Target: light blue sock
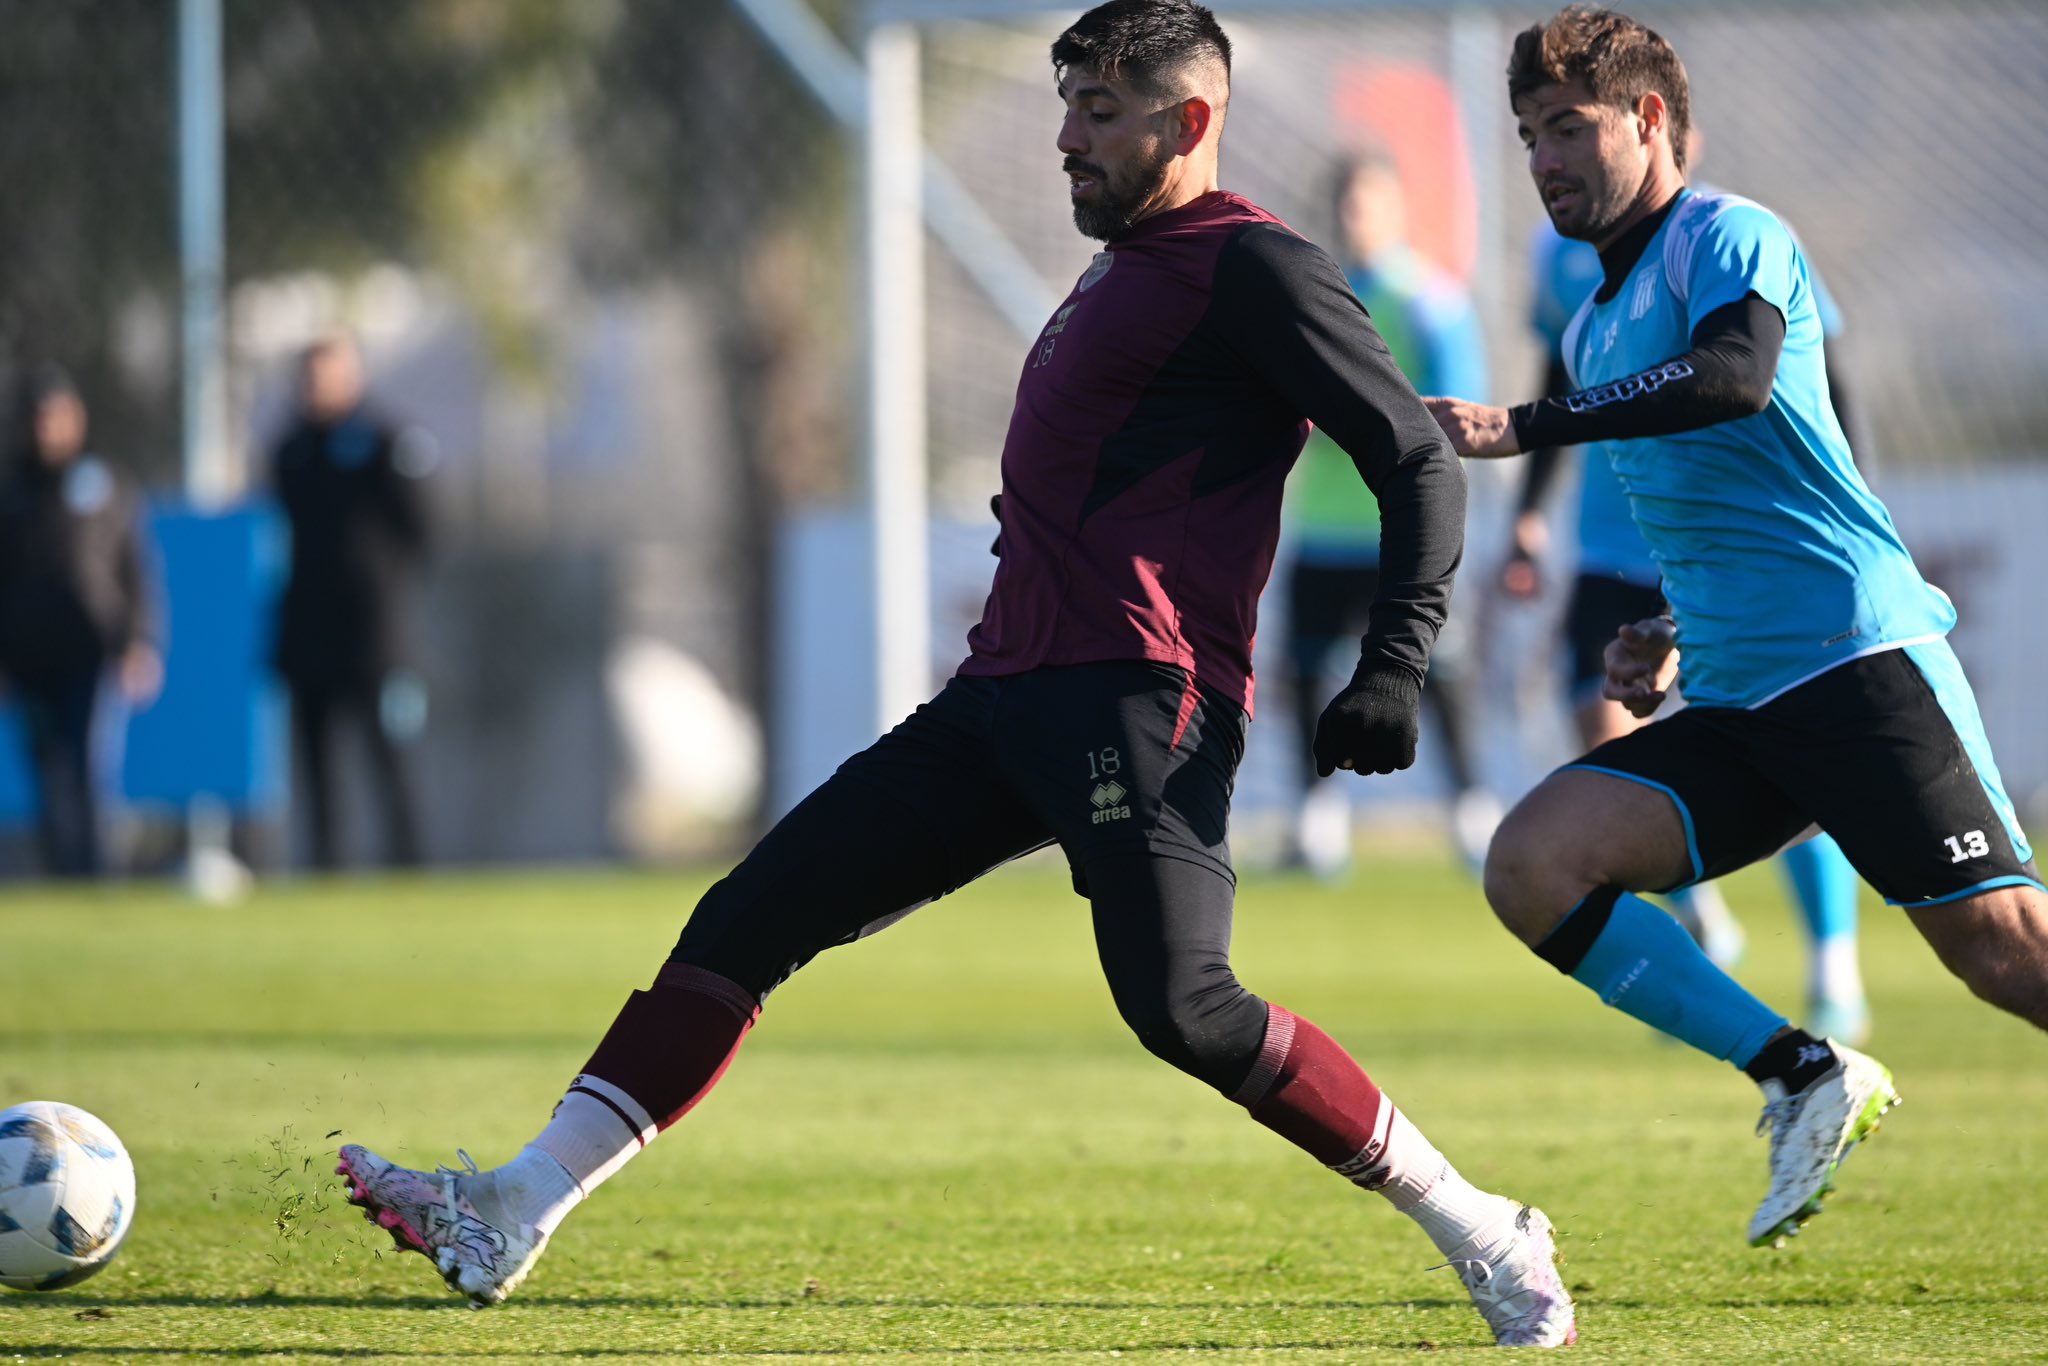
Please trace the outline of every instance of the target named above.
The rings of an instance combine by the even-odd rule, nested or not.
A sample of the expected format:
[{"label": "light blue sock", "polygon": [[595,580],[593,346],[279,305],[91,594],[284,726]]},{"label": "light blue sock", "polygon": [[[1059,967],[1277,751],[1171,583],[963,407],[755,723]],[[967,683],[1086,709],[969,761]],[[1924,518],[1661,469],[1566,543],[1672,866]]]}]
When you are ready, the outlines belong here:
[{"label": "light blue sock", "polygon": [[1858,924],[1858,875],[1833,838],[1822,834],[1785,850],[1780,859],[1813,943],[1818,944],[1843,935],[1855,935]]},{"label": "light blue sock", "polygon": [[1624,892],[1617,897],[1606,924],[1569,975],[1594,991],[1605,1003],[1705,1053],[1743,1068],[1788,1021],[1757,999],[1708,959],[1678,922],[1649,903]]}]

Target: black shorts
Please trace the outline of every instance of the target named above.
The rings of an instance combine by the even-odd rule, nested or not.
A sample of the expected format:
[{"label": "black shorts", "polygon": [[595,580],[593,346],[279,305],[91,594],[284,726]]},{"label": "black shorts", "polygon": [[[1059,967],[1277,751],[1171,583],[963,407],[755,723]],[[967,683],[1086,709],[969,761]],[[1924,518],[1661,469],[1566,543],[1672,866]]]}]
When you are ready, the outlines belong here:
[{"label": "black shorts", "polygon": [[1136,854],[1197,864],[1233,884],[1227,837],[1229,800],[1245,742],[1246,716],[1236,704],[1202,698],[1181,669],[1137,660],[1041,669],[1005,678],[954,677],[936,698],[852,759],[779,821],[732,872],[705,894],[681,934],[675,956],[733,979],[761,998],[817,953],[877,931],[1010,860],[1057,841],[1084,896],[1091,864],[1107,856]]},{"label": "black shorts", "polygon": [[1752,709],[1695,704],[1597,748],[1567,767],[1603,772],[1646,784],[1670,795],[1684,821],[1694,873],[1686,882],[1715,878],[1771,855],[1814,824],[1835,838],[1858,872],[1892,904],[1921,905],[1952,901],[2003,885],[2042,885],[2028,844],[2002,788],[1966,679],[1945,641],[1894,648],[1843,663]]},{"label": "black shorts", "polygon": [[[1042,669],[1003,678],[955,677],[934,700],[876,746],[847,762],[841,773],[913,802],[929,801],[933,789],[928,733],[936,724],[945,730],[943,768],[964,762],[978,785],[998,792],[1035,840],[1059,843],[1083,892],[1086,865],[1103,854],[1148,853],[1183,858],[1233,877],[1227,837],[1229,805],[1246,737],[1246,714],[1233,703],[1205,698],[1179,667],[1140,661],[1113,661]],[[955,777],[948,800],[973,801],[973,791]]]},{"label": "black shorts", "polygon": [[1574,707],[1598,696],[1605,679],[1605,647],[1615,638],[1619,626],[1657,616],[1667,609],[1660,587],[1642,585],[1607,576],[1582,574],[1575,580],[1566,613],[1565,634],[1568,653],[1568,696]]}]

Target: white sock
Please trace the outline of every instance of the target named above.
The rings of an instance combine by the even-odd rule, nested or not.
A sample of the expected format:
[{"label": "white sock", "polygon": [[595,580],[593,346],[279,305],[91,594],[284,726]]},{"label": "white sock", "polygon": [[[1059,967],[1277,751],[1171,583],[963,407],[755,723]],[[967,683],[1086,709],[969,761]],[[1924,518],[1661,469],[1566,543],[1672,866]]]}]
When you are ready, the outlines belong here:
[{"label": "white sock", "polygon": [[[501,1210],[516,1221],[531,1224],[544,1233],[551,1233],[586,1195],[559,1161],[530,1143],[510,1162],[486,1174],[491,1180],[491,1189]],[[478,1203],[476,1193],[469,1193],[472,1204]],[[479,1205],[479,1212],[490,1216]]]},{"label": "white sock", "polygon": [[654,1123],[637,1101],[615,1085],[585,1074],[577,1077],[542,1131],[514,1160],[491,1172],[497,1202],[511,1216],[550,1234],[572,1209],[642,1149],[656,1134]]},{"label": "white sock", "polygon": [[1864,988],[1860,970],[1857,935],[1840,933],[1818,943],[1813,947],[1811,986],[1813,1000],[1820,1001],[1851,1002],[1863,1000]]},{"label": "white sock", "polygon": [[1485,1236],[1510,1226],[1518,1205],[1508,1198],[1483,1191],[1469,1184],[1446,1160],[1439,1178],[1421,1199],[1403,1211],[1421,1227],[1441,1253],[1450,1257]]},{"label": "white sock", "polygon": [[1397,1108],[1391,1121],[1386,1148],[1390,1177],[1378,1190],[1396,1208],[1417,1222],[1441,1253],[1448,1257],[1501,1223],[1505,1214],[1513,1212],[1513,1202],[1471,1186]]}]

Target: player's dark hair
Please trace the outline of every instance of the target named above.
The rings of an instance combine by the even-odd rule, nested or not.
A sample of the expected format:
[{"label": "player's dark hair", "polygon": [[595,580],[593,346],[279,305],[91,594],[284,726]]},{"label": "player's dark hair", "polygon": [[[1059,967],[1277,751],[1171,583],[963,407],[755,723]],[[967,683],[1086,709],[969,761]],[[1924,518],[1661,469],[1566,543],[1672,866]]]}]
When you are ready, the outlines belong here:
[{"label": "player's dark hair", "polygon": [[1209,9],[1190,0],[1109,0],[1084,14],[1055,39],[1051,49],[1052,65],[1061,79],[1070,68],[1085,67],[1108,79],[1120,80],[1146,95],[1171,98],[1185,95],[1183,75],[1196,65],[1219,65],[1228,85],[1232,44]]},{"label": "player's dark hair", "polygon": [[1683,172],[1690,121],[1689,86],[1685,68],[1670,44],[1659,34],[1624,14],[1585,5],[1570,5],[1545,22],[1531,26],[1516,36],[1507,73],[1511,104],[1541,86],[1580,81],[1597,102],[1630,111],[1644,94],[1654,91],[1662,97],[1669,114],[1669,136],[1677,166]]}]

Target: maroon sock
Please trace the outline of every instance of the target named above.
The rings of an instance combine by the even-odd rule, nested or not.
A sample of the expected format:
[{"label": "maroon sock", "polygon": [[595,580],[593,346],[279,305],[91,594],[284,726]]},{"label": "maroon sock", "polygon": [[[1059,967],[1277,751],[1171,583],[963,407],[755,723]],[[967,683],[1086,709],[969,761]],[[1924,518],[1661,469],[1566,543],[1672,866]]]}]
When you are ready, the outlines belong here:
[{"label": "maroon sock", "polygon": [[1232,1098],[1247,1107],[1251,1117],[1308,1152],[1317,1160],[1352,1179],[1380,1164],[1395,1108],[1346,1050],[1312,1023],[1270,1003],[1265,1038],[1253,1070]]},{"label": "maroon sock", "polygon": [[667,1129],[704,1098],[722,1076],[760,1012],[760,1002],[735,982],[700,968],[670,961],[661,968],[650,991],[634,991],[582,1071],[622,1089],[643,1107],[658,1131]]}]

